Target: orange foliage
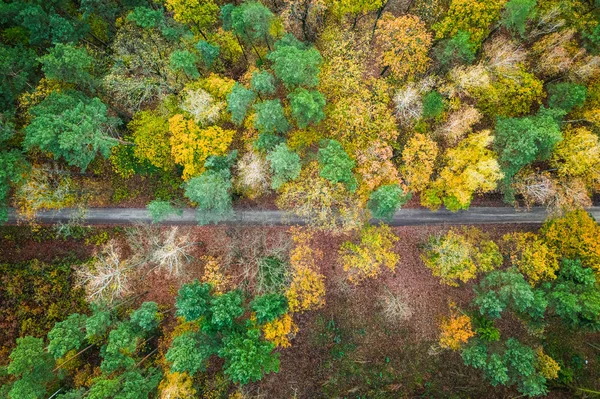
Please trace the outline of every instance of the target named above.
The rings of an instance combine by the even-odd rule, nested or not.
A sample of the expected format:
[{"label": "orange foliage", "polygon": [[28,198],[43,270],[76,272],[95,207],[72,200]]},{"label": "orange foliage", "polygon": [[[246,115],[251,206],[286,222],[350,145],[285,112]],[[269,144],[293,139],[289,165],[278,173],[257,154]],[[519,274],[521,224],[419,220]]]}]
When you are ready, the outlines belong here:
[{"label": "orange foliage", "polygon": [[441,333],[439,341],[439,344],[442,348],[449,349],[456,351],[460,349],[463,344],[467,343],[469,339],[475,335],[471,325],[471,321],[470,316],[459,314],[455,304],[451,302],[450,307],[450,317],[443,320],[440,327],[441,329]]},{"label": "orange foliage", "polygon": [[276,346],[284,348],[291,346],[289,340],[289,336],[298,333],[298,326],[293,322],[292,318],[288,313],[279,318],[267,323],[263,327],[263,331],[265,339],[275,344]]}]

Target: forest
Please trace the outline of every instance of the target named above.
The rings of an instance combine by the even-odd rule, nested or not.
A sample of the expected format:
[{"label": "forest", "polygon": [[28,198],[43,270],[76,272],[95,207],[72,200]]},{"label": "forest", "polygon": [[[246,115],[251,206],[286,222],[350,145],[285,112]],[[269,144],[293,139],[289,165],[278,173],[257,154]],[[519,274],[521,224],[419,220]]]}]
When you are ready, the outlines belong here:
[{"label": "forest", "polygon": [[[593,216],[600,199],[600,0],[206,0],[0,0],[0,379],[0,399],[78,399],[515,398],[520,397],[591,398],[600,396],[600,226]],[[446,211],[465,214],[474,209],[544,210],[541,223],[435,224],[398,225],[403,210]],[[89,209],[144,209],[152,223],[90,224],[85,222]],[[279,211],[300,223],[245,224],[230,222],[240,210]],[[47,223],[38,218],[41,212],[69,210],[70,220]],[[171,223],[191,208],[196,216],[192,226]]]}]

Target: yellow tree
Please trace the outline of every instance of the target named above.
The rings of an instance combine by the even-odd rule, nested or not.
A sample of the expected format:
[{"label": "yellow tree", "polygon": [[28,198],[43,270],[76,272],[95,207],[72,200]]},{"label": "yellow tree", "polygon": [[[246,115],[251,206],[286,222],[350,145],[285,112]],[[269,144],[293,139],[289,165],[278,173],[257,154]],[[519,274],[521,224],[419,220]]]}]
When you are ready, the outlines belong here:
[{"label": "yellow tree", "polygon": [[408,187],[409,191],[420,192],[428,186],[432,175],[434,171],[435,161],[438,154],[438,148],[435,142],[422,134],[416,133],[408,142],[402,153],[403,165],[401,169],[401,173]]},{"label": "yellow tree", "polygon": [[551,159],[552,166],[556,169],[559,176],[566,179],[580,178],[584,180],[589,189],[594,190],[600,189],[600,145],[598,136],[587,129],[582,127],[565,132],[563,141],[559,142],[556,146]]},{"label": "yellow tree", "polygon": [[181,114],[177,114],[169,119],[169,129],[172,135],[170,139],[171,148],[171,152],[176,163],[184,167],[182,176],[185,181],[192,177],[200,175],[204,170],[204,163],[208,156],[213,155],[221,155],[225,154],[233,138],[235,131],[231,130],[225,130],[217,126],[211,126],[201,129],[192,119],[187,119]]},{"label": "yellow tree", "polygon": [[135,114],[128,127],[132,134],[135,146],[133,150],[135,157],[141,160],[145,159],[158,168],[166,170],[170,170],[174,165],[169,140],[169,124],[167,119],[153,111],[142,111]]},{"label": "yellow tree", "polygon": [[207,39],[206,30],[216,23],[219,11],[219,6],[212,0],[165,0],[165,5],[168,10],[173,12],[173,18],[178,22],[190,25],[191,28],[201,34],[205,40]]},{"label": "yellow tree", "polygon": [[542,281],[546,281],[556,279],[556,273],[559,268],[559,260],[557,254],[541,239],[536,234],[528,232],[514,232],[516,233],[506,234],[503,238],[508,247],[509,252],[512,264],[516,266],[527,278],[532,286]]},{"label": "yellow tree", "polygon": [[497,187],[497,183],[503,176],[495,154],[487,148],[494,141],[490,131],[486,130],[469,136],[460,142],[458,146],[447,151],[445,158],[446,162],[440,173],[438,178],[422,196],[422,204],[436,210],[443,202],[446,207],[453,211],[468,208],[474,194],[492,191]]},{"label": "yellow tree", "polygon": [[378,64],[383,67],[382,76],[388,68],[395,78],[411,80],[416,75],[425,72],[430,61],[428,54],[432,40],[431,34],[427,30],[425,25],[417,16],[411,15],[404,15],[396,18],[390,13],[384,13],[378,23],[378,27],[375,38],[377,46],[381,52],[378,57]]},{"label": "yellow tree", "polygon": [[454,303],[450,303],[450,316],[442,320],[440,327],[441,333],[440,332],[439,344],[442,348],[456,351],[460,349],[463,345],[467,343],[469,339],[475,335],[471,324],[471,320],[469,316],[460,313]]},{"label": "yellow tree", "polygon": [[373,226],[368,225],[361,230],[360,239],[360,243],[356,244],[349,241],[344,243],[340,250],[340,254],[342,261],[344,270],[348,273],[348,278],[352,283],[357,284],[363,280],[369,278],[374,278],[378,276],[383,266],[394,271],[397,264],[400,258],[393,250],[395,243],[398,239],[387,225]]}]

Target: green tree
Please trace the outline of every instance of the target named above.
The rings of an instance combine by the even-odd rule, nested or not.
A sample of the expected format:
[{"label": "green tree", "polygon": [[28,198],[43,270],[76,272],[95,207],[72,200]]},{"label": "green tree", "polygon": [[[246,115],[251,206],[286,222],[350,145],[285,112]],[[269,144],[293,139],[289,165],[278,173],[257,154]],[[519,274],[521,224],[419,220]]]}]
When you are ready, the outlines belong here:
[{"label": "green tree", "polygon": [[549,96],[548,106],[551,108],[557,108],[563,110],[567,113],[571,112],[574,108],[581,107],[586,100],[587,90],[586,86],[565,82],[549,84],[547,89]]},{"label": "green tree", "polygon": [[198,371],[205,370],[209,357],[216,353],[209,343],[202,345],[202,336],[198,332],[188,331],[175,337],[165,356],[166,360],[171,364],[171,371],[182,373],[186,372],[193,377]]},{"label": "green tree", "polygon": [[507,199],[511,199],[509,184],[514,175],[523,167],[536,160],[540,161],[545,160],[550,156],[555,145],[562,140],[562,134],[557,120],[563,111],[546,110],[542,108],[535,116],[519,118],[499,118],[496,125],[496,136],[495,145],[499,155],[499,160],[505,179],[505,193],[508,193]]},{"label": "green tree", "polygon": [[220,47],[217,45],[208,42],[204,40],[200,40],[195,46],[199,53],[204,64],[206,68],[212,68],[220,53]]},{"label": "green tree", "polygon": [[7,369],[9,374],[18,378],[13,384],[9,393],[9,399],[39,399],[47,397],[47,386],[54,378],[53,371],[54,363],[52,358],[44,349],[44,344],[43,339],[27,336],[22,338],[18,338],[16,347],[9,356],[10,363]]},{"label": "green tree", "polygon": [[259,2],[255,1],[245,1],[239,6],[228,9],[223,8],[222,11],[223,24],[226,29],[231,29],[237,35],[251,44],[265,42],[268,46],[270,38],[270,29],[274,19],[273,13],[265,6]]},{"label": "green tree", "polygon": [[172,71],[176,72],[183,71],[189,78],[194,79],[198,79],[200,75],[196,66],[196,55],[188,50],[175,50],[170,54],[169,64]]},{"label": "green tree", "polygon": [[247,89],[239,83],[236,83],[231,91],[227,96],[228,109],[231,114],[231,119],[235,124],[240,125],[245,119],[248,109],[256,97],[256,93],[254,91]]},{"label": "green tree", "polygon": [[108,115],[107,107],[98,98],[88,99],[78,92],[53,92],[40,103],[30,109],[30,113],[33,117],[30,124],[25,128],[24,148],[28,150],[34,147],[38,147],[53,154],[55,158],[64,158],[69,165],[78,167],[85,171],[98,152],[107,159],[112,149],[119,142],[109,134],[120,121]]},{"label": "green tree", "polygon": [[225,219],[232,214],[232,201],[230,193],[232,186],[230,172],[226,170],[220,171],[216,171],[208,170],[201,175],[193,178],[188,181],[185,188],[185,196],[197,204],[197,220],[199,224],[204,225],[212,222],[216,223]]},{"label": "green tree", "polygon": [[534,15],[537,0],[510,0],[505,6],[500,23],[502,25],[515,34],[519,34],[521,37],[525,37],[526,22]]},{"label": "green tree", "polygon": [[48,346],[48,352],[56,359],[63,357],[68,352],[72,350],[78,350],[85,341],[86,334],[84,329],[87,317],[87,316],[75,313],[70,315],[67,319],[56,324],[48,334],[49,343]]},{"label": "green tree", "polygon": [[5,112],[14,109],[16,100],[18,96],[34,84],[34,80],[37,74],[36,72],[38,61],[34,50],[21,45],[13,46],[7,46],[0,43],[0,112]]},{"label": "green tree", "polygon": [[260,94],[264,94],[271,95],[275,93],[275,80],[272,74],[263,70],[253,72],[251,80],[251,86],[253,90]]},{"label": "green tree", "polygon": [[146,29],[156,28],[164,23],[164,14],[163,10],[155,10],[148,7],[135,7],[127,16],[127,20],[135,22],[139,27]]},{"label": "green tree", "polygon": [[[11,150],[7,151],[0,151],[0,225],[8,220],[7,204],[7,200],[11,185],[20,184],[23,180],[23,176],[29,168],[29,164],[25,159],[22,153],[18,150]],[[3,145],[2,141],[0,139],[0,145]]]},{"label": "green tree", "polygon": [[322,58],[318,50],[312,47],[308,47],[296,39],[292,36],[288,34],[275,44],[275,50],[268,54],[267,57],[273,63],[272,67],[275,74],[289,89],[296,86],[315,87],[318,83],[318,77],[320,70],[320,66],[322,62]]},{"label": "green tree", "polygon": [[256,318],[258,323],[263,324],[274,320],[284,315],[288,309],[288,304],[286,296],[278,293],[269,293],[256,297],[250,304],[251,309],[256,313]]},{"label": "green tree", "polygon": [[200,284],[197,280],[192,283],[184,285],[181,287],[176,298],[177,316],[183,317],[187,322],[197,320],[206,315],[209,307],[210,293],[211,288],[209,284]]},{"label": "green tree", "polygon": [[325,147],[321,147],[318,152],[319,163],[320,167],[320,176],[334,183],[343,183],[350,192],[354,192],[357,187],[357,182],[352,170],[355,166],[355,161],[350,158],[340,143],[335,140],[329,140]]},{"label": "green tree", "polygon": [[157,303],[153,302],[144,302],[141,306],[132,313],[130,317],[130,322],[135,328],[140,330],[144,332],[149,332],[157,328],[159,321],[159,316],[158,307]]},{"label": "green tree", "polygon": [[278,189],[286,182],[297,179],[300,174],[301,169],[300,158],[295,152],[290,150],[284,142],[276,146],[271,152],[269,152],[266,158],[269,163],[272,174],[271,184],[273,189]]},{"label": "green tree", "polygon": [[285,133],[290,129],[290,125],[285,116],[283,108],[280,100],[276,99],[277,100],[268,100],[255,104],[254,108],[256,115],[254,122],[254,127],[261,133]]},{"label": "green tree", "polygon": [[444,102],[442,96],[436,91],[431,91],[423,97],[423,103],[422,118],[435,118],[441,115],[444,109]]},{"label": "green tree", "polygon": [[279,353],[272,353],[275,344],[260,339],[260,330],[256,329],[250,329],[243,333],[235,333],[224,338],[222,348],[219,352],[219,356],[225,359],[224,371],[234,383],[246,384],[252,381],[258,381],[267,373],[279,371]]},{"label": "green tree", "polygon": [[401,187],[397,184],[390,184],[381,186],[370,194],[369,200],[367,204],[368,208],[371,212],[373,217],[386,220],[391,220],[395,212],[411,198],[411,194],[409,193],[405,194]]},{"label": "green tree", "polygon": [[316,125],[325,118],[324,108],[326,103],[325,97],[318,91],[309,91],[303,88],[298,88],[288,95],[290,103],[292,116],[294,117],[299,128],[304,129],[310,124]]},{"label": "green tree", "polygon": [[458,31],[453,37],[440,43],[439,47],[435,50],[435,54],[438,61],[443,67],[448,68],[461,64],[471,64],[475,58],[476,47],[470,40],[470,32]]},{"label": "green tree", "polygon": [[57,43],[50,51],[49,53],[39,58],[44,73],[47,79],[60,80],[69,83],[78,84],[82,86],[90,86],[93,79],[90,70],[92,66],[93,60],[85,48],[79,48],[72,45],[68,45]]},{"label": "green tree", "polygon": [[218,296],[213,297],[210,304],[210,323],[203,324],[203,330],[223,332],[223,330],[232,329],[235,319],[239,317],[243,314],[244,310],[242,306],[243,299],[241,290],[233,290]]}]

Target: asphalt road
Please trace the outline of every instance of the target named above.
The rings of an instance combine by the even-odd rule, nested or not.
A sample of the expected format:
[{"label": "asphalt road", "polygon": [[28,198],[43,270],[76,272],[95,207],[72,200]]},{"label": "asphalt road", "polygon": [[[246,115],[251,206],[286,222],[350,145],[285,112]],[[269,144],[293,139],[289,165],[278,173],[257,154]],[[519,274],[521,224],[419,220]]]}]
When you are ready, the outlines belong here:
[{"label": "asphalt road", "polygon": [[[548,215],[545,208],[521,209],[517,210],[509,207],[473,207],[466,211],[452,212],[443,209],[435,212],[425,209],[403,209],[397,212],[389,224],[395,226],[402,226],[448,224],[495,224],[518,223],[538,224],[543,222]],[[140,223],[150,223],[151,219],[145,208],[89,208],[86,212],[83,220],[85,224],[118,225],[124,225]],[[282,225],[303,224],[303,220],[292,216],[282,211],[270,210],[242,210],[237,212],[223,223],[228,224],[261,225]],[[67,223],[77,211],[73,209],[63,209],[56,211],[46,211],[38,213],[38,222],[45,224]],[[195,209],[185,209],[182,216],[171,216],[161,224],[170,225],[195,225]],[[587,209],[595,218],[600,221],[600,206]],[[17,217],[14,209],[9,209],[9,224],[17,224]]]}]

